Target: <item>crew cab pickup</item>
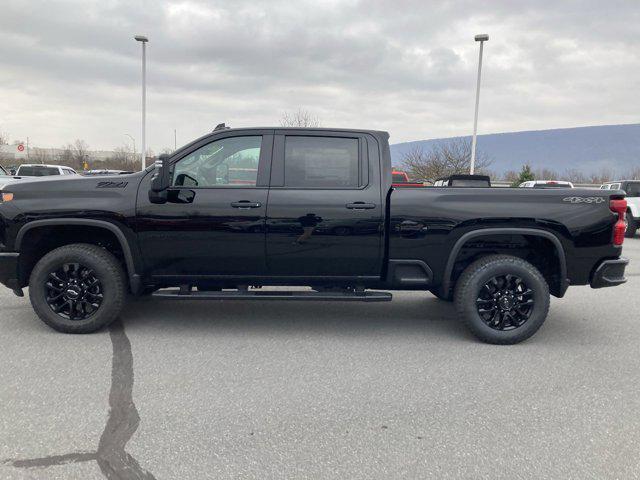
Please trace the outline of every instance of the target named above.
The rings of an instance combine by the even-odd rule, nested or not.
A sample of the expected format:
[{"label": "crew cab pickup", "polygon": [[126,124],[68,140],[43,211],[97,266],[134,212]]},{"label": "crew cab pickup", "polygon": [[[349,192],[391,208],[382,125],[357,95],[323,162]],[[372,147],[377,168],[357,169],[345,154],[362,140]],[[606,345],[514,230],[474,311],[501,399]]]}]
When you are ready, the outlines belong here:
[{"label": "crew cab pickup", "polygon": [[[518,343],[534,334],[546,319],[551,295],[562,297],[570,285],[613,286],[623,283],[627,260],[621,257],[627,204],[620,190],[552,190],[489,188],[394,188],[387,132],[360,130],[265,128],[217,130],[157,160],[156,165],[136,174],[100,177],[62,176],[9,182],[0,189],[0,281],[20,296],[27,285],[34,310],[45,323],[62,332],[89,333],[109,324],[122,312],[127,296],[151,295],[159,299],[246,300],[389,301],[394,290],[430,291],[444,301],[454,301],[459,316],[480,340],[500,344]],[[232,172],[245,171],[242,184],[234,181]]]}]

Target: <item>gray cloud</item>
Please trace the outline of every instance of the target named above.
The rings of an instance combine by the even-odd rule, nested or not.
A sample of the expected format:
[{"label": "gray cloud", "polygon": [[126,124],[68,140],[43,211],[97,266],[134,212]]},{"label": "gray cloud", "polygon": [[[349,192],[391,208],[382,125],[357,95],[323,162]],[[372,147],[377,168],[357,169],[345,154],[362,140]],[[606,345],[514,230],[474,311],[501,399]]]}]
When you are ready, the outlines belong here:
[{"label": "gray cloud", "polygon": [[246,1],[8,1],[0,7],[0,127],[15,138],[29,136],[36,145],[56,146],[81,137],[95,147],[106,148],[125,143],[125,131],[139,138],[139,45],[131,38],[136,32],[149,35],[148,131],[151,145],[156,151],[172,144],[174,127],[183,143],[205,132],[223,120],[235,126],[277,124],[282,111],[304,107],[319,116],[325,126],[389,129],[393,142],[470,133],[478,52],[472,34],[486,31],[492,37],[486,48],[481,105],[481,133],[595,124],[637,122],[640,54],[635,36],[640,19],[640,5],[635,1],[447,1]]}]

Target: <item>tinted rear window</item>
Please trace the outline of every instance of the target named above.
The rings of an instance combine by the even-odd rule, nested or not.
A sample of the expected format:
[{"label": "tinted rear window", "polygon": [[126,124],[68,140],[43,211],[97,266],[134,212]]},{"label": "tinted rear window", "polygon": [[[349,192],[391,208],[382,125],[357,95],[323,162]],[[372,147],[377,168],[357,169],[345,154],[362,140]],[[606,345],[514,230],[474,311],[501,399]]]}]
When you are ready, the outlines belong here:
[{"label": "tinted rear window", "polygon": [[57,168],[49,167],[43,167],[36,166],[32,167],[20,167],[17,173],[22,176],[46,176],[59,175],[59,171]]},{"label": "tinted rear window", "polygon": [[359,181],[359,156],[358,139],[354,138],[322,137],[288,136],[285,143],[285,186],[303,188],[357,188]]}]

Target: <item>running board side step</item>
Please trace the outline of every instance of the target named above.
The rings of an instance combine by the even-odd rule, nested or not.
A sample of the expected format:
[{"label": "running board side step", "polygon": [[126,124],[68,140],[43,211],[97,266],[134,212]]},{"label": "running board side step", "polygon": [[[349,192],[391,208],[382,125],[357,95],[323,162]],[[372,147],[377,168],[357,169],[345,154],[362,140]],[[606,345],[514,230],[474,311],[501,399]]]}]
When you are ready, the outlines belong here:
[{"label": "running board side step", "polygon": [[258,290],[222,291],[207,292],[195,291],[186,292],[176,289],[153,292],[152,297],[161,299],[184,300],[275,300],[302,301],[352,301],[371,302],[392,301],[392,294],[387,292],[359,292],[355,293],[349,292],[326,292],[304,291],[262,291]]}]

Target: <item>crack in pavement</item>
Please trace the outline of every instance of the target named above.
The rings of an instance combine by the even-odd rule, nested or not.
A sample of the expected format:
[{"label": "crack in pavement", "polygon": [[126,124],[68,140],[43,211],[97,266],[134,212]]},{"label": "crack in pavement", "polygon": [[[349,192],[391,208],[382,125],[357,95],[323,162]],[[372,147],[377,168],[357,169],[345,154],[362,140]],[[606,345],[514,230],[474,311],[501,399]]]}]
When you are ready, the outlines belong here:
[{"label": "crack in pavement", "polygon": [[32,459],[16,460],[10,460],[2,462],[18,468],[41,468],[58,465],[62,465],[72,463],[77,463],[95,460],[97,459],[97,452],[77,452],[66,454]]},{"label": "crack in pavement", "polygon": [[108,419],[95,452],[78,452],[32,459],[5,460],[2,463],[19,468],[44,468],[52,466],[91,461],[96,460],[104,476],[110,480],[155,480],[154,476],[140,466],[136,459],[125,451],[125,447],[139,426],[140,418],[136,407],[133,401],[133,386],[134,382],[133,359],[131,344],[125,332],[122,322],[118,319],[108,327],[113,349],[111,383],[109,398],[109,412]]}]

